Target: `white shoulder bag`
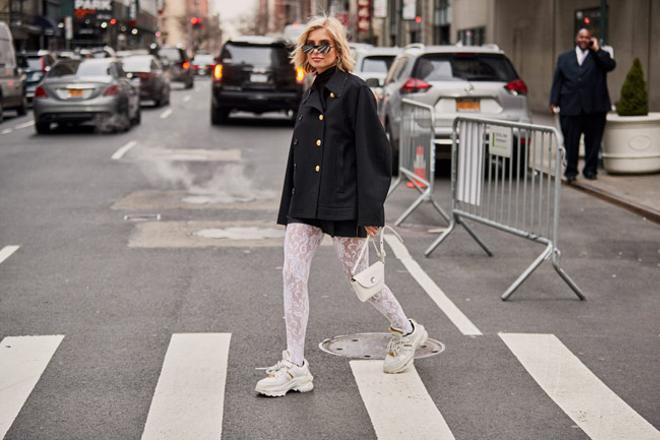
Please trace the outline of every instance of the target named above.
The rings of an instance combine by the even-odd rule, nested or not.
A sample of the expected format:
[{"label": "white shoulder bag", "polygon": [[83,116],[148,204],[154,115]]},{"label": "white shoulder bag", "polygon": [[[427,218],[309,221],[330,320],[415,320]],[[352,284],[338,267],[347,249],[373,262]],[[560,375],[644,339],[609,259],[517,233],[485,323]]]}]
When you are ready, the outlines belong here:
[{"label": "white shoulder bag", "polygon": [[[395,234],[400,241],[403,241],[398,233],[392,228],[386,225],[379,230],[379,246],[376,245],[375,239],[368,235],[351,272],[352,273],[351,284],[359,299],[364,302],[382,290],[384,286],[384,264],[385,260],[384,239],[384,229],[389,229]],[[360,262],[363,258],[368,248],[370,240],[372,242],[378,258],[376,262],[359,273],[355,273]]]}]

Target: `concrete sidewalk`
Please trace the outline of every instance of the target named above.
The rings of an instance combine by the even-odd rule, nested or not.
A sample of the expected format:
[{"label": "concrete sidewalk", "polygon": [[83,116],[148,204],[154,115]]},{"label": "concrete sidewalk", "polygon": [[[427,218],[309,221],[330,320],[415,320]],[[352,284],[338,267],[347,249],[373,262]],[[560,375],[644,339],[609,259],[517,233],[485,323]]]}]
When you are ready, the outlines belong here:
[{"label": "concrete sidewalk", "polygon": [[[653,222],[660,223],[660,174],[626,175],[609,174],[601,167],[597,180],[586,180],[580,175],[572,187],[590,194],[639,214]],[[533,113],[533,123],[553,126],[558,125],[558,121],[549,114],[539,113]],[[583,164],[581,159],[578,169],[582,170]]]}]

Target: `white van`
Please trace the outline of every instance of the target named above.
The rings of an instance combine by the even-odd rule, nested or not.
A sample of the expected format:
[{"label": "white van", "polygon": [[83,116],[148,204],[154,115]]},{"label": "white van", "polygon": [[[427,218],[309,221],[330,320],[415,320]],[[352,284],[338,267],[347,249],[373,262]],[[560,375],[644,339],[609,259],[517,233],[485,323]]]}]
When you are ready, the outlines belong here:
[{"label": "white van", "polygon": [[5,22],[0,22],[0,123],[3,119],[3,110],[15,109],[19,115],[25,115],[27,110],[27,102],[25,92],[25,76],[22,70],[17,65],[12,36],[9,28]]}]

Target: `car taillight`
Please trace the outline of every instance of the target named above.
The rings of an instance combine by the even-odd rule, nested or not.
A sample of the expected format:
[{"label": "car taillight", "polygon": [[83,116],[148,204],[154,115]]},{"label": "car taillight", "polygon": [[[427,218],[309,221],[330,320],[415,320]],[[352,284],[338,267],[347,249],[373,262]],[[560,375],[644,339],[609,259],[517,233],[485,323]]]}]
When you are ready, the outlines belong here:
[{"label": "car taillight", "polygon": [[47,92],[46,91],[43,86],[39,86],[35,89],[35,93],[34,97],[37,98],[47,98],[48,96]]},{"label": "car taillight", "polygon": [[113,84],[106,88],[106,89],[103,94],[105,96],[115,96],[119,93],[119,89],[117,85],[115,84]]},{"label": "car taillight", "polygon": [[296,81],[298,84],[302,84],[304,82],[305,74],[304,70],[303,68],[299,66],[300,67],[296,67]]},{"label": "car taillight", "polygon": [[431,86],[430,84],[422,80],[415,78],[409,78],[403,85],[399,91],[404,94],[409,93],[413,93],[422,92],[428,90]]},{"label": "car taillight", "polygon": [[199,70],[199,65],[195,64],[192,65],[193,70]]},{"label": "car taillight", "polygon": [[517,79],[508,83],[504,86],[509,92],[515,95],[527,95],[528,89],[525,83],[522,79]]},{"label": "car taillight", "polygon": [[214,66],[213,73],[213,77],[214,81],[219,81],[222,79],[223,73],[223,65],[221,64],[217,64]]},{"label": "car taillight", "polygon": [[149,79],[156,75],[151,72],[138,72],[137,75],[140,79]]},{"label": "car taillight", "polygon": [[190,66],[190,62],[188,61],[184,61],[181,66],[184,70],[188,70]]}]

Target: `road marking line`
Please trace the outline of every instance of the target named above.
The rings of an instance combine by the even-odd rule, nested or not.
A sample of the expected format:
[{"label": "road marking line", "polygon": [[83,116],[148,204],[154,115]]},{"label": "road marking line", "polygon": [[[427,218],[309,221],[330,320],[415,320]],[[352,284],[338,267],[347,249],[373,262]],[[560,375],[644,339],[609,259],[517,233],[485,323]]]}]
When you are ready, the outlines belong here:
[{"label": "road marking line", "polygon": [[[405,438],[420,440],[454,440],[455,438],[442,415],[429,395],[415,368],[410,369],[404,373],[396,374],[383,374],[383,362],[374,360],[357,360],[349,362],[361,396],[369,415],[378,440],[399,440]],[[396,406],[396,414],[401,414],[403,417],[393,417],[393,410]]]},{"label": "road marking line", "polygon": [[160,114],[160,118],[163,119],[164,119],[170,116],[171,115],[173,110],[170,108],[168,108]]},{"label": "road marking line", "polygon": [[6,246],[1,249],[0,250],[0,263],[1,263],[8,258],[16,251],[21,247],[19,246],[11,245],[13,246]]},{"label": "road marking line", "polygon": [[190,101],[191,97],[190,95],[186,95],[185,97],[184,95],[183,102],[186,102]]},{"label": "road marking line", "polygon": [[113,161],[114,160],[118,160],[122,158],[126,152],[127,152],[136,145],[137,145],[137,141],[129,141],[124,145],[117,150],[112,156]]},{"label": "road marking line", "polygon": [[402,243],[393,235],[389,234],[385,234],[385,240],[392,249],[397,259],[399,259],[411,275],[459,330],[463,335],[476,336],[483,335],[480,331],[447,296],[412,257],[403,243]]},{"label": "road marking line", "polygon": [[611,390],[595,375],[553,334],[536,334],[500,333],[501,338],[527,371],[555,403],[593,440],[660,440],[660,432],[657,430]]},{"label": "road marking line", "polygon": [[14,128],[16,130],[33,126],[36,123],[34,122],[36,121],[32,120],[30,121],[16,125]]},{"label": "road marking line", "polygon": [[173,334],[165,356],[160,376],[157,383],[142,436],[142,440],[217,439],[221,438],[225,387],[231,333],[180,333]]},{"label": "road marking line", "polygon": [[14,337],[10,336],[3,338],[0,344],[0,439],[4,437],[46,368],[50,360],[63,339],[65,335],[48,335],[44,336],[20,336]]},{"label": "road marking line", "polygon": [[8,134],[12,132],[13,130],[11,128],[8,128],[3,130],[0,132],[0,134]]}]

